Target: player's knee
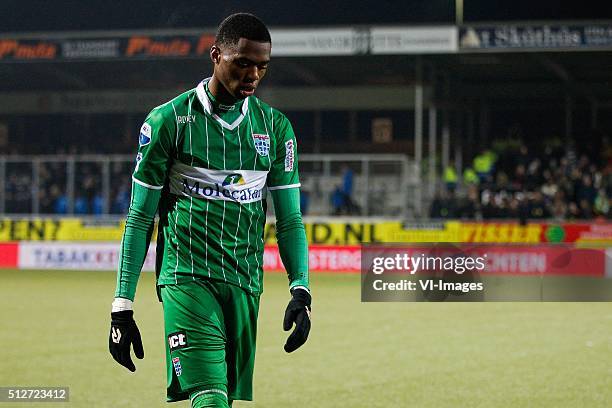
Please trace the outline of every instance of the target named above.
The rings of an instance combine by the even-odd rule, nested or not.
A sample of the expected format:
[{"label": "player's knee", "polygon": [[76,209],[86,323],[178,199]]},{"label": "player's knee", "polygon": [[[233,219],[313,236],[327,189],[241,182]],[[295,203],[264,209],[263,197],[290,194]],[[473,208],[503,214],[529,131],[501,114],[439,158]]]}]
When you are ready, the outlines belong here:
[{"label": "player's knee", "polygon": [[191,398],[191,408],[228,408],[232,405],[228,402],[227,394],[222,391],[218,390],[203,390],[192,393]]}]

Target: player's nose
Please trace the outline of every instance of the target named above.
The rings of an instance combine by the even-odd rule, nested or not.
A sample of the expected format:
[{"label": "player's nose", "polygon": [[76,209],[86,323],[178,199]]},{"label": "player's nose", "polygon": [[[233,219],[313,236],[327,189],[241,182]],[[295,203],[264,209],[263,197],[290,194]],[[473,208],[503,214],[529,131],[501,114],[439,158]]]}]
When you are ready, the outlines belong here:
[{"label": "player's nose", "polygon": [[246,76],[246,82],[254,82],[259,80],[260,76],[259,70],[257,66],[253,66],[247,71]]}]

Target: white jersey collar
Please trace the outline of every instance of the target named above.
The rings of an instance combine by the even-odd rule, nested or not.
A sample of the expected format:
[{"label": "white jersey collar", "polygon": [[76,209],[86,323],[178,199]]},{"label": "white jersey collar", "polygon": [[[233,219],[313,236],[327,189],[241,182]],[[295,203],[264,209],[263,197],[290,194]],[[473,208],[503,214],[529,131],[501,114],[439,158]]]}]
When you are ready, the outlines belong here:
[{"label": "white jersey collar", "polygon": [[198,84],[196,88],[196,92],[199,99],[205,111],[210,115],[224,128],[231,130],[235,129],[242,121],[247,113],[248,109],[249,98],[247,97],[244,102],[241,108],[241,114],[233,123],[229,124],[212,111],[212,103],[209,98],[205,90],[204,85],[211,79],[210,77],[205,79]]}]

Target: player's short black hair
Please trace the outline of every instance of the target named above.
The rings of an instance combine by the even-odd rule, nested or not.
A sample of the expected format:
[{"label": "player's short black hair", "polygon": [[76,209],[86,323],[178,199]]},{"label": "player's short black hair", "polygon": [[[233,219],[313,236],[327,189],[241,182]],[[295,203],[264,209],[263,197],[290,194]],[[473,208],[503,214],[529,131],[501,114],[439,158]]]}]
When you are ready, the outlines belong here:
[{"label": "player's short black hair", "polygon": [[216,46],[229,46],[236,45],[241,37],[249,40],[261,42],[271,42],[271,37],[268,28],[259,18],[252,14],[246,13],[237,13],[229,16],[222,21],[219,25],[215,40]]}]

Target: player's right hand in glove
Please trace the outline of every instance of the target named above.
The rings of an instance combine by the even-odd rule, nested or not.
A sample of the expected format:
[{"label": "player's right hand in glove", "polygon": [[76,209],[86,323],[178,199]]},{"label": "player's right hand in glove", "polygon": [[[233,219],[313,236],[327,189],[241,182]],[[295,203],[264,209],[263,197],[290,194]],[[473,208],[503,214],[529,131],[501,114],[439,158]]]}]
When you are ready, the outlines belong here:
[{"label": "player's right hand in glove", "polygon": [[[114,359],[133,373],[136,369],[130,354],[132,344],[135,356],[140,359],[144,359],[144,351],[139,330],[133,318],[133,310],[121,310],[111,312],[111,327],[109,337],[109,350]],[[115,303],[112,308],[115,310]]]},{"label": "player's right hand in glove", "polygon": [[305,343],[308,337],[311,326],[310,316],[311,312],[311,296],[307,289],[295,287],[291,291],[292,297],[286,309],[284,319],[283,327],[285,331],[289,331],[295,322],[295,328],[288,338],[284,346],[284,350],[289,353],[294,351]]}]

